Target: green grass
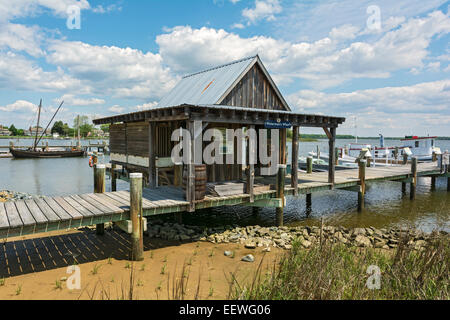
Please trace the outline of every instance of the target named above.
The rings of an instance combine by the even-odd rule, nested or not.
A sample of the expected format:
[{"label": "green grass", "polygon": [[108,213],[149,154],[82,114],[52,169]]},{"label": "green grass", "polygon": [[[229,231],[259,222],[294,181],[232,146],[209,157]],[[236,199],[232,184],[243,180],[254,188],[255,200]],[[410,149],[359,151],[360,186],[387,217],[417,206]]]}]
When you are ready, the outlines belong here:
[{"label": "green grass", "polygon": [[[407,245],[409,238],[405,237],[395,251],[387,252],[374,249],[365,249],[325,243],[322,247],[318,245],[308,250],[301,247],[299,243],[295,242],[291,251],[281,258],[278,264],[274,265],[269,275],[262,272],[262,262],[251,284],[242,285],[238,283],[233,274],[230,283],[229,297],[233,299],[268,300],[358,300],[363,299],[416,300],[421,299],[446,300],[450,298],[449,290],[450,244],[448,236],[436,236],[423,251],[417,251]],[[377,266],[381,269],[380,289],[371,290],[366,285],[371,275],[366,272],[371,265]]]}]

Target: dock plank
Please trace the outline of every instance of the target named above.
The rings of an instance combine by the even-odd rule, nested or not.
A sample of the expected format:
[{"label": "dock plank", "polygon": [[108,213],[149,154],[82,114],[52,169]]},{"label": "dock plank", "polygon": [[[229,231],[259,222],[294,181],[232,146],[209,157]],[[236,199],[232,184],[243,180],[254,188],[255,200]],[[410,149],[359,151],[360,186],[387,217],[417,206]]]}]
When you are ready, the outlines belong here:
[{"label": "dock plank", "polygon": [[37,205],[34,200],[25,200],[25,203],[30,211],[37,224],[43,224],[48,222],[48,220],[44,214]]},{"label": "dock plank", "polygon": [[32,226],[36,225],[36,222],[33,217],[30,211],[26,205],[24,201],[16,201],[15,204],[18,212],[22,220],[24,226]]},{"label": "dock plank", "polygon": [[18,228],[23,226],[23,222],[22,221],[15,205],[14,202],[9,201],[5,203],[5,207],[9,222],[10,228]]},{"label": "dock plank", "polygon": [[112,199],[121,204],[122,207],[128,207],[128,210],[130,206],[130,202],[117,195],[116,192],[111,192],[109,193],[104,193],[103,195],[111,199]]},{"label": "dock plank", "polygon": [[48,205],[44,200],[40,199],[35,199],[34,201],[39,208],[45,216],[47,219],[49,223],[54,223],[60,221],[61,219]]},{"label": "dock plank", "polygon": [[109,208],[105,206],[94,198],[93,198],[91,194],[82,194],[84,195],[80,195],[80,197],[98,209],[103,212],[104,215],[112,214],[112,212]]},{"label": "dock plank", "polygon": [[127,212],[131,209],[130,208],[129,204],[125,204],[119,201],[112,197],[110,197],[106,194],[104,193],[100,193],[102,194],[96,194],[96,196],[106,201],[110,202],[117,207],[123,210],[123,212]]},{"label": "dock plank", "polygon": [[73,220],[78,220],[83,218],[83,215],[74,208],[61,197],[53,197],[54,200],[71,216]]},{"label": "dock plank", "polygon": [[84,199],[77,195],[76,195],[71,196],[71,197],[95,216],[103,216],[104,214],[102,211],[93,206],[88,202],[84,200]]},{"label": "dock plank", "polygon": [[60,219],[62,221],[70,221],[72,220],[72,216],[65,211],[53,198],[46,197],[48,198],[44,198],[44,200],[47,204],[57,215]]},{"label": "dock plank", "polygon": [[[144,208],[158,208],[159,206],[154,202],[147,199],[143,197],[142,201],[143,207]],[[114,193],[126,201],[130,202],[130,193],[127,191],[120,191],[118,192]]]},{"label": "dock plank", "polygon": [[4,203],[0,203],[0,229],[7,229],[9,228],[9,224],[7,215]]},{"label": "dock plank", "polygon": [[117,206],[113,203],[113,200],[106,200],[102,197],[98,196],[101,194],[91,194],[90,197],[91,197],[97,201],[102,204],[110,210],[111,210],[111,212],[115,214],[119,214],[124,212],[124,210]]},{"label": "dock plank", "polygon": [[86,217],[88,218],[94,216],[90,211],[85,208],[71,197],[63,197],[63,199],[79,212],[86,218]]}]

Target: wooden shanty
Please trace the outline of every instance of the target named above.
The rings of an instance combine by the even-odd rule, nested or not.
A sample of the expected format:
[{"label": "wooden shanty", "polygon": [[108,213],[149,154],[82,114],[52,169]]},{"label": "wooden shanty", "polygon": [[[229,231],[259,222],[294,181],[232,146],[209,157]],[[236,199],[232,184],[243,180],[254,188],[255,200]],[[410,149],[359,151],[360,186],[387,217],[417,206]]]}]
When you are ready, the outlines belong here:
[{"label": "wooden shanty", "polygon": [[[279,169],[277,174],[271,178],[276,182],[270,185],[270,179],[259,175],[262,164],[246,165],[238,164],[236,142],[233,150],[226,149],[222,157],[232,154],[235,160],[234,164],[214,164],[206,166],[206,179],[208,183],[213,184],[232,182],[242,182],[250,204],[255,204],[254,192],[257,181],[259,186],[269,185],[276,190],[277,198],[283,204],[277,207],[278,224],[282,224],[282,217],[284,202],[284,189],[286,173],[286,150],[287,128],[293,127],[291,184],[296,195],[298,191],[298,143],[300,127],[313,127],[322,128],[328,137],[330,159],[328,177],[328,183],[333,184],[335,180],[335,143],[337,127],[344,122],[346,118],[323,115],[293,113],[258,56],[254,56],[184,77],[167,96],[162,99],[157,106],[149,110],[113,116],[94,120],[95,125],[110,124],[110,141],[111,163],[115,167],[120,165],[126,173],[137,172],[143,173],[148,187],[153,188],[163,185],[181,189],[183,171],[185,171],[185,200],[190,204],[187,211],[195,211],[197,202],[195,198],[195,163],[180,164],[172,162],[171,155],[172,149],[178,142],[171,141],[172,133],[179,128],[187,129],[193,137],[199,133],[194,131],[194,122],[203,131],[213,128],[225,132],[225,129],[273,129],[274,124],[284,124],[279,131]],[[248,143],[245,147],[248,158]],[[192,149],[187,152],[195,153]]]}]

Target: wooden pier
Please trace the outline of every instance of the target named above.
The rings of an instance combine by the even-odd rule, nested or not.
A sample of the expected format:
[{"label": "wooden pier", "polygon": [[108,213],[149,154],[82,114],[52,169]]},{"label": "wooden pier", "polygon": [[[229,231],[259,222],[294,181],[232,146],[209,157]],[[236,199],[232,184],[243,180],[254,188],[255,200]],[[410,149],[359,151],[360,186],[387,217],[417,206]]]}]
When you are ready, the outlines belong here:
[{"label": "wooden pier", "polygon": [[[55,197],[0,203],[0,238],[6,238],[44,232],[90,226],[110,222],[116,222],[130,219],[130,191],[125,191],[108,192]],[[143,216],[149,216],[188,211],[190,204],[186,199],[182,189],[170,186],[151,189],[143,188],[142,197],[142,206]],[[299,179],[297,193],[307,195],[321,191],[337,189],[360,192],[361,180],[358,176],[358,170],[337,171],[334,184],[328,182],[328,173],[320,173],[302,174]],[[261,192],[253,192],[254,202],[250,202],[250,194],[243,194],[220,197],[206,196],[204,200],[195,201],[195,208],[200,209],[223,206],[242,205],[256,207],[282,207],[283,203],[277,196],[277,191],[274,185],[275,189]],[[414,175],[409,165],[386,168],[366,168],[365,175],[365,184],[383,181],[396,181],[404,183],[413,183]],[[442,173],[435,163],[423,163],[417,165],[417,177],[450,177],[450,172]],[[291,196],[295,195],[295,189],[290,185],[286,185],[284,189],[284,196]],[[265,183],[270,183],[270,179],[266,179]],[[287,181],[291,176],[286,176]]]}]

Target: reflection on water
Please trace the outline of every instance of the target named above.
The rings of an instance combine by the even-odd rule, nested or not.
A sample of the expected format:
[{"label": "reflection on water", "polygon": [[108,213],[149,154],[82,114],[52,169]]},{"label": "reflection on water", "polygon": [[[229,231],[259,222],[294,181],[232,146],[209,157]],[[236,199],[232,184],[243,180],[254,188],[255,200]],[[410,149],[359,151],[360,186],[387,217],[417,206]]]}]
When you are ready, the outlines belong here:
[{"label": "reflection on water", "polygon": [[[450,231],[450,193],[446,192],[447,184],[445,177],[437,179],[436,191],[431,192],[430,178],[420,178],[417,190],[417,197],[416,201],[410,201],[408,194],[403,197],[401,193],[401,184],[394,182],[369,184],[366,199],[366,211],[357,214],[357,193],[345,191],[329,191],[312,194],[312,211],[309,217],[306,213],[306,196],[289,197],[285,211],[285,223],[289,225],[318,224],[322,216],[328,224],[342,225],[347,227],[366,226],[372,226],[380,228],[390,226],[414,226],[429,232],[437,228]],[[21,160],[7,159],[0,159],[0,189],[6,189],[49,196],[88,193],[93,191],[93,175],[87,158],[67,158],[63,159],[25,159]],[[185,214],[184,222],[213,225],[231,225],[235,224],[248,225],[273,225],[275,220],[275,209],[267,208],[261,209],[258,215],[254,215],[251,208],[243,207],[223,207],[197,212],[193,214]],[[327,141],[300,143],[301,154],[305,155],[319,146],[323,151],[327,151]],[[450,141],[438,141],[438,146],[444,149],[450,149]],[[127,183],[118,180],[118,189],[122,190],[128,187]],[[337,140],[338,146],[342,146],[351,141],[345,140]],[[401,142],[387,141],[388,145],[397,145]],[[8,145],[8,140],[2,140],[1,144]],[[107,180],[107,191],[110,191],[110,184]],[[66,141],[57,141],[63,144],[71,144]],[[102,160],[108,162],[108,156]]]}]

